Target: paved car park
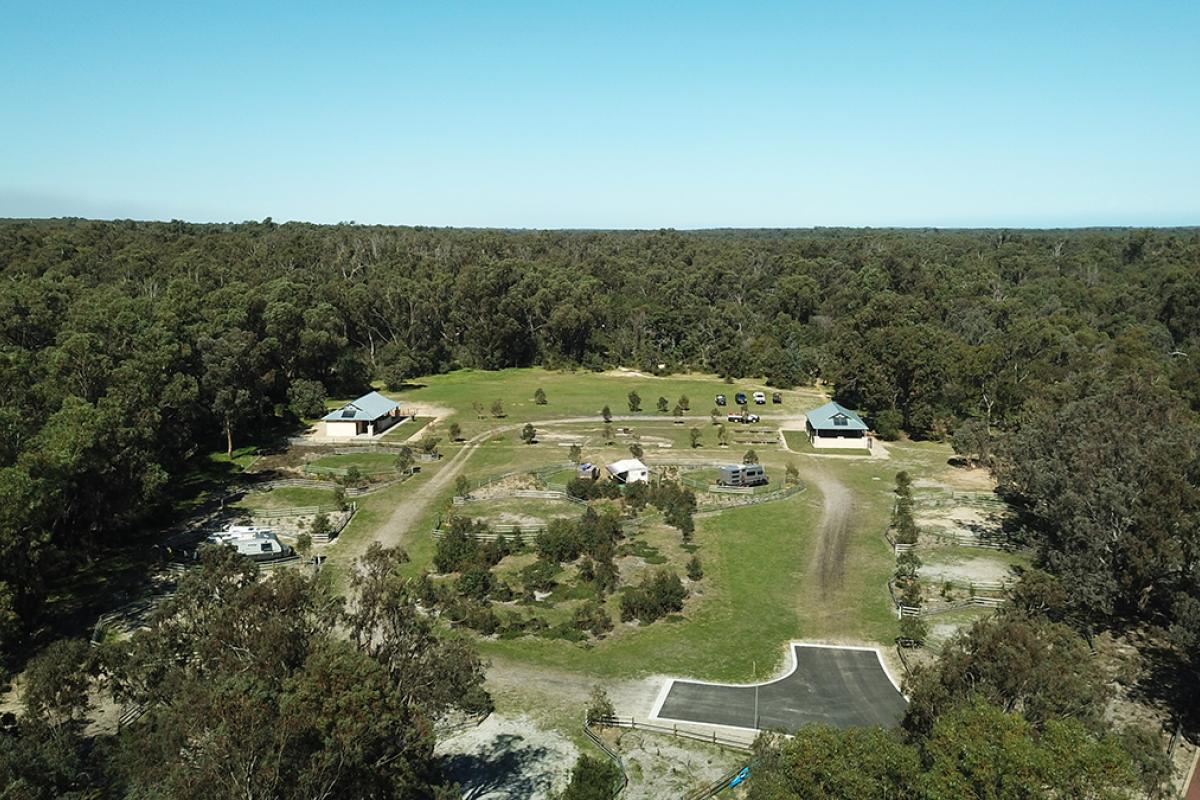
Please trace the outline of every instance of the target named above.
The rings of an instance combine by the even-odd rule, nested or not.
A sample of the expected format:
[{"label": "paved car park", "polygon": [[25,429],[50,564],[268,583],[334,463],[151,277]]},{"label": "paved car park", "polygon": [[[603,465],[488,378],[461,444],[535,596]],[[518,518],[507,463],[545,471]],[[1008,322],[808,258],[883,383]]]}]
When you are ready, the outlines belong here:
[{"label": "paved car park", "polygon": [[874,726],[897,726],[905,711],[906,700],[891,679],[876,649],[791,643],[793,669],[783,677],[755,685],[732,685],[670,679],[659,696],[653,715],[660,720],[690,722],[750,729],[780,729],[791,732],[808,723],[825,723],[839,727]]}]

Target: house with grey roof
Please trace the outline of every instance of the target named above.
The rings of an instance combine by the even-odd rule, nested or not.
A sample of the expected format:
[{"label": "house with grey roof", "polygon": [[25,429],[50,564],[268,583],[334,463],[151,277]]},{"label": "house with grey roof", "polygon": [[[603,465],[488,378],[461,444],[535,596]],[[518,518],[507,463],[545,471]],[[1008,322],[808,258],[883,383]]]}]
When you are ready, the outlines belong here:
[{"label": "house with grey roof", "polygon": [[382,433],[402,418],[399,405],[375,390],[327,414],[323,419],[325,435],[330,438],[350,438],[358,436],[374,436]]},{"label": "house with grey roof", "polygon": [[868,435],[869,428],[855,412],[831,401],[806,414],[806,430],[810,443],[816,448],[859,449],[871,450],[871,439]]}]

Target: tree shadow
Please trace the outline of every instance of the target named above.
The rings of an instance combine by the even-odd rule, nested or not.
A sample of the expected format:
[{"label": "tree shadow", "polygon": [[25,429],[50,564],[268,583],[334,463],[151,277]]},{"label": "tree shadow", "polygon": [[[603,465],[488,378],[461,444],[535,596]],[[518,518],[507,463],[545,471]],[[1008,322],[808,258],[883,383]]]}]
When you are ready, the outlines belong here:
[{"label": "tree shadow", "polygon": [[1189,739],[1196,741],[1200,731],[1200,692],[1197,688],[1195,674],[1173,649],[1161,642],[1146,642],[1141,649],[1147,664],[1145,670],[1132,688],[1130,696],[1151,705],[1167,711],[1173,720],[1181,724]]},{"label": "tree shadow", "polygon": [[513,734],[502,734],[473,752],[445,756],[440,760],[443,773],[459,784],[464,800],[473,800],[488,797],[528,798],[536,794],[548,794],[552,786],[552,776],[545,771],[542,762],[555,755],[545,747],[528,744],[522,736]]}]

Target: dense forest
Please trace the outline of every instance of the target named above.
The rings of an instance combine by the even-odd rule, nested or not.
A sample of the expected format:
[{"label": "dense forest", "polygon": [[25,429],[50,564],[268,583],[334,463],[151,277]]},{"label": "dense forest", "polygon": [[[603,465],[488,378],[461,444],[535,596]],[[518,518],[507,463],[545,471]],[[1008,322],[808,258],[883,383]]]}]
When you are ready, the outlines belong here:
[{"label": "dense forest", "polygon": [[[0,542],[0,658],[22,657],[54,585],[78,560],[96,556],[165,514],[174,482],[198,454],[235,447],[260,429],[312,414],[327,396],[349,396],[377,379],[395,388],[414,376],[464,367],[488,369],[539,364],[553,368],[703,370],[785,386],[822,382],[842,402],[862,411],[882,437],[947,438],[964,457],[993,468],[1008,496],[1024,511],[1041,567],[1021,595],[1040,620],[1086,632],[1145,625],[1163,633],[1174,667],[1195,678],[1200,672],[1200,238],[1199,230],[965,231],[868,230],[653,232],[528,232],[276,224],[269,220],[237,225],[69,221],[0,222]],[[386,687],[388,659],[328,643],[326,626],[304,631],[312,651],[294,654],[294,670],[321,668],[341,659]],[[396,708],[393,723],[441,710],[444,701],[415,699]],[[988,713],[963,698],[955,725],[986,725]],[[120,778],[129,783],[168,779],[146,764]],[[1031,720],[1064,747],[1077,732]],[[317,587],[295,587],[290,603],[317,603]],[[156,722],[175,737],[189,736],[181,720]],[[932,723],[912,735],[932,743],[940,729]],[[429,783],[415,772],[396,779],[414,785]],[[248,591],[246,607],[265,600]]]}]

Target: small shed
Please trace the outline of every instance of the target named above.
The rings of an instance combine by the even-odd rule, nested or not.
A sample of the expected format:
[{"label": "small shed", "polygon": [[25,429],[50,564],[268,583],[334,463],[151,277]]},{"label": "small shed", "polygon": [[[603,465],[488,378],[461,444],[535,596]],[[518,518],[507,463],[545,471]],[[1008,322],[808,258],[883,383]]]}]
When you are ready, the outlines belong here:
[{"label": "small shed", "polygon": [[325,436],[332,438],[348,438],[358,436],[372,436],[382,433],[402,418],[398,403],[373,390],[323,417]]},{"label": "small shed", "polygon": [[647,466],[639,460],[634,458],[620,460],[606,466],[611,478],[619,483],[647,483],[649,479],[649,471]]},{"label": "small shed", "polygon": [[815,448],[871,449],[871,439],[867,436],[869,428],[855,412],[835,402],[830,402],[806,414],[806,432],[810,442]]}]

